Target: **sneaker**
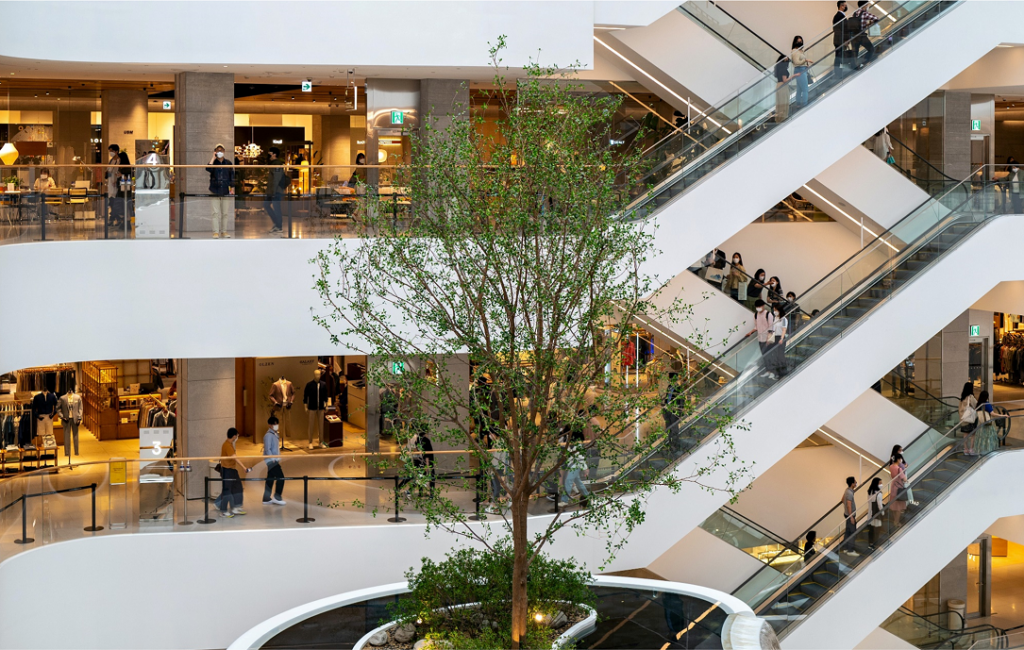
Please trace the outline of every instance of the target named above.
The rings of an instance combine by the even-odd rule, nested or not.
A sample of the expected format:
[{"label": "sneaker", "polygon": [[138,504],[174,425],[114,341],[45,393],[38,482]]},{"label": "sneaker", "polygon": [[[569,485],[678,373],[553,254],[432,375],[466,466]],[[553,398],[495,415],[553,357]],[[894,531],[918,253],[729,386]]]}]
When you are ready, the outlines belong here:
[{"label": "sneaker", "polygon": [[843,552],[852,557],[859,557],[860,555],[859,553],[854,550],[847,550]]},{"label": "sneaker", "polygon": [[213,239],[217,239],[220,237],[219,233],[215,232],[214,232],[212,236]]},{"label": "sneaker", "polygon": [[223,518],[233,518],[234,516],[235,515],[231,512],[223,511],[219,515]]},{"label": "sneaker", "polygon": [[313,443],[309,443],[308,445],[308,449],[312,450],[315,448]]},{"label": "sneaker", "polygon": [[282,232],[282,228],[275,226],[269,231],[268,230],[268,234],[275,234],[280,233]]},{"label": "sneaker", "polygon": [[271,503],[282,506],[286,505],[286,503],[284,500],[277,498],[273,498],[275,499],[272,499],[270,503]]},{"label": "sneaker", "polygon": [[240,508],[236,508],[231,512],[236,515],[246,515],[247,513],[244,509]]},{"label": "sneaker", "polygon": [[229,239],[230,237],[228,233],[222,233],[221,236],[221,238],[225,239]]},{"label": "sneaker", "polygon": [[275,501],[273,500],[264,500],[266,501],[262,501],[262,505],[271,505],[275,503]]}]

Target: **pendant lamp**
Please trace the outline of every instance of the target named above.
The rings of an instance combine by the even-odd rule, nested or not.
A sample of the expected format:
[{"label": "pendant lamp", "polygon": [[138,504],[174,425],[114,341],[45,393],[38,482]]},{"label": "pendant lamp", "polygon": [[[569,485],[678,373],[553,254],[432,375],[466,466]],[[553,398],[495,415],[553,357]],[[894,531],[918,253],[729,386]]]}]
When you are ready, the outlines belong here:
[{"label": "pendant lamp", "polygon": [[0,160],[6,165],[11,165],[16,161],[20,154],[12,143],[8,142],[0,149]]}]

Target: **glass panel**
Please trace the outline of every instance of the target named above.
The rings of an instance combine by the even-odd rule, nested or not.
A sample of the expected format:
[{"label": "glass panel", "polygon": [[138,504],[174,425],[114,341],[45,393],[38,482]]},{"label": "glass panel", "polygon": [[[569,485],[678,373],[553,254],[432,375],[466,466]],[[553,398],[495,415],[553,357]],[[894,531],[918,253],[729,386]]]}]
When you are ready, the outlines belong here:
[{"label": "glass panel", "polygon": [[678,10],[709,32],[719,38],[747,61],[759,69],[764,70],[772,67],[781,53],[767,42],[718,5],[708,0],[690,0],[678,7]]}]

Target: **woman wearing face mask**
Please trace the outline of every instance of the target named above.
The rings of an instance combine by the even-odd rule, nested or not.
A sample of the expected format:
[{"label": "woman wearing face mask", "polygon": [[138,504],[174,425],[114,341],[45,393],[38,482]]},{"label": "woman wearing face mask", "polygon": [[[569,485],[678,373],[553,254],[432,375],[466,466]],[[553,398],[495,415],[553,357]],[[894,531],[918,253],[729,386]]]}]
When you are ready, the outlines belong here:
[{"label": "woman wearing face mask", "polygon": [[765,375],[772,379],[777,379],[787,374],[787,364],[785,353],[788,330],[788,319],[785,315],[785,311],[781,304],[774,304],[772,308],[773,321],[772,332],[774,342],[765,355],[766,371]]},{"label": "woman wearing face mask", "polygon": [[884,507],[884,503],[881,487],[881,477],[876,477],[872,481],[868,490],[868,498],[871,518],[869,522],[868,532],[869,538],[869,549],[873,551],[876,549],[877,537],[877,528],[882,527],[881,516]]},{"label": "woman wearing face mask", "polygon": [[800,312],[800,308],[796,301],[796,294],[791,291],[786,293],[785,302],[785,308],[786,314],[789,320],[789,332],[794,335],[802,323],[803,316]]},{"label": "woman wearing face mask", "polygon": [[48,168],[41,168],[39,177],[34,181],[34,192],[44,192],[51,189],[55,189],[56,185],[52,177]]},{"label": "woman wearing face mask", "polygon": [[[908,464],[903,455],[903,449],[901,445],[895,445],[893,446],[889,461],[889,465],[898,464],[904,473],[906,473],[908,468]],[[905,489],[906,495],[906,502],[912,505],[918,505],[913,496],[912,488],[908,487]]]},{"label": "woman wearing face mask", "polygon": [[731,296],[735,300],[741,300],[740,293],[741,288],[745,291],[747,280],[747,276],[742,261],[742,257],[739,252],[735,252],[732,258],[732,264],[728,276],[727,286]]},{"label": "woman wearing face mask", "polygon": [[765,284],[766,272],[762,269],[758,269],[748,284],[746,295],[746,300],[748,309],[755,310],[755,303],[759,300],[763,300]]},{"label": "woman wearing face mask", "polygon": [[777,276],[772,276],[769,280],[766,287],[767,291],[766,301],[770,306],[780,304],[783,300],[783,290],[781,286],[781,282]]},{"label": "woman wearing face mask", "polygon": [[279,419],[271,415],[268,419],[269,428],[263,439],[263,453],[267,467],[267,475],[262,504],[267,505],[285,505],[282,494],[285,481],[283,471],[280,465],[280,454]]},{"label": "woman wearing face mask", "polygon": [[756,332],[758,339],[760,349],[766,365],[768,364],[767,356],[774,340],[774,317],[763,300],[758,299],[755,303],[755,329],[750,332],[748,336]]},{"label": "woman wearing face mask", "polygon": [[802,36],[796,35],[793,40],[790,59],[794,66],[794,75],[796,78],[796,95],[792,107],[796,110],[806,105],[809,99],[809,67],[814,63],[807,58],[803,50],[804,40]]}]

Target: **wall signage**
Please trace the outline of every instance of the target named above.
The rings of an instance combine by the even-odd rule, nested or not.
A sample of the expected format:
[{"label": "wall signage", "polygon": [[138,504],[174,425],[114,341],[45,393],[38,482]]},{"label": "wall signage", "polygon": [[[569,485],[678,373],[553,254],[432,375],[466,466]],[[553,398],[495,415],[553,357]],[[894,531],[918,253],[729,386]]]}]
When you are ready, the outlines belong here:
[{"label": "wall signage", "polygon": [[970,325],[970,337],[980,337],[980,325]]},{"label": "wall signage", "polygon": [[301,92],[311,92],[313,84],[311,80],[305,80],[301,82]]},{"label": "wall signage", "polygon": [[399,125],[404,123],[404,115],[403,111],[397,110],[393,110],[391,113],[391,121],[392,125]]},{"label": "wall signage", "polygon": [[971,127],[972,131],[980,131],[981,129],[981,120],[972,120],[971,124],[972,126]]}]

